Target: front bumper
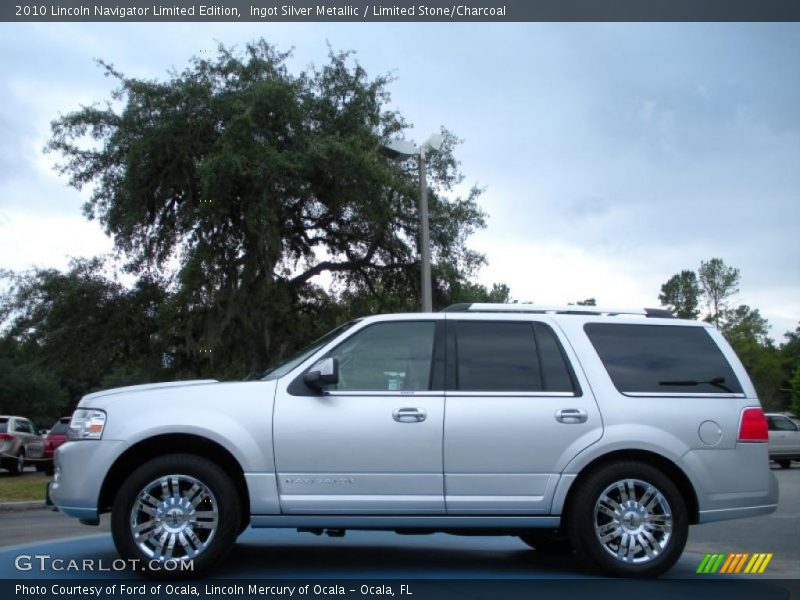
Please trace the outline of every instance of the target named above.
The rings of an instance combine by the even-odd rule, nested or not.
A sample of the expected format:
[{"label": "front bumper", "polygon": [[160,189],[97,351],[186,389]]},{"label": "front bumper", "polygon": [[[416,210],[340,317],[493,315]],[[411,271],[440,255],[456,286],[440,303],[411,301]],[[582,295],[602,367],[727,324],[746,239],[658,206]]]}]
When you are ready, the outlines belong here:
[{"label": "front bumper", "polygon": [[81,519],[92,520],[99,518],[98,501],[104,479],[116,459],[123,453],[127,446],[124,442],[112,440],[84,440],[64,443],[55,452],[54,460],[55,474],[48,491],[53,504],[64,514]]}]

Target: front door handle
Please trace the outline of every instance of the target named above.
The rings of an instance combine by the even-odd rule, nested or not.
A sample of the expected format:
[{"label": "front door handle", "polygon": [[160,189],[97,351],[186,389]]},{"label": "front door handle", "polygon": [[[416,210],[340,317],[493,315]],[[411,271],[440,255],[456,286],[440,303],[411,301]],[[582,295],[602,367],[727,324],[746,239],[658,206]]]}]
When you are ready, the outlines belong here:
[{"label": "front door handle", "polygon": [[405,408],[399,408],[394,410],[392,414],[394,420],[403,423],[412,423],[425,421],[426,417],[426,411],[422,408],[407,407]]},{"label": "front door handle", "polygon": [[585,410],[570,408],[568,409],[561,409],[556,411],[555,418],[558,422],[566,424],[578,424],[586,422],[589,418]]}]

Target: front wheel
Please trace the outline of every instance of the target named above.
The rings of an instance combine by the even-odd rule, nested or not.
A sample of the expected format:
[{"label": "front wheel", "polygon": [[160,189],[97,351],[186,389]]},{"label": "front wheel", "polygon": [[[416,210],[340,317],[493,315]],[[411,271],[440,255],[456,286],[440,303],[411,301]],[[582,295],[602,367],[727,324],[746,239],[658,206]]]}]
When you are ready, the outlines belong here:
[{"label": "front wheel", "polygon": [[606,574],[625,577],[657,577],[673,566],[680,556],[687,540],[689,520],[685,502],[676,485],[660,469],[645,463],[627,461],[601,467],[579,483],[571,503],[570,518],[567,525],[570,539],[579,558]]},{"label": "front wheel", "polygon": [[113,540],[121,557],[132,560],[133,567],[154,578],[178,578],[198,575],[222,559],[228,552],[236,539],[241,521],[240,501],[235,486],[231,479],[216,463],[199,456],[188,454],[172,454],[150,460],[134,471],[120,488],[113,503],[111,523]]}]

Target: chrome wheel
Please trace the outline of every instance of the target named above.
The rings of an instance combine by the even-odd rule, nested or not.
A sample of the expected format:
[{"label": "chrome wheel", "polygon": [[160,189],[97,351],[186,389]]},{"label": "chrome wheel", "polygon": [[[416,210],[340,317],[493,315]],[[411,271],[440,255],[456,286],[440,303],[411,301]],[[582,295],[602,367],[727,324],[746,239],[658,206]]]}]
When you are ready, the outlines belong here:
[{"label": "chrome wheel", "polygon": [[616,559],[625,563],[640,564],[654,560],[665,551],[672,535],[673,521],[672,511],[664,495],[654,486],[644,481],[636,479],[624,479],[611,484],[600,495],[595,505],[593,518],[595,534],[604,550]]},{"label": "chrome wheel", "polygon": [[210,489],[201,481],[191,476],[178,474],[170,474],[151,481],[137,495],[130,512],[130,529],[135,543],[141,552],[152,559],[160,561],[192,559],[208,548],[218,528],[219,512],[216,498]]}]

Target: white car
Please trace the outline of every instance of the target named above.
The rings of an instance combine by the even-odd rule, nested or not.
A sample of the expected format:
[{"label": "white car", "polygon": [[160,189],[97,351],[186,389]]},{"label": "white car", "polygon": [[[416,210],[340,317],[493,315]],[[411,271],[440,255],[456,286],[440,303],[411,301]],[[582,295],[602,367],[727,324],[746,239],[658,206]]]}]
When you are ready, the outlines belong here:
[{"label": "white car", "polygon": [[772,413],[767,414],[769,445],[769,453],[770,459],[775,461],[783,468],[790,468],[792,460],[800,460],[800,427],[797,422],[782,414]]}]

